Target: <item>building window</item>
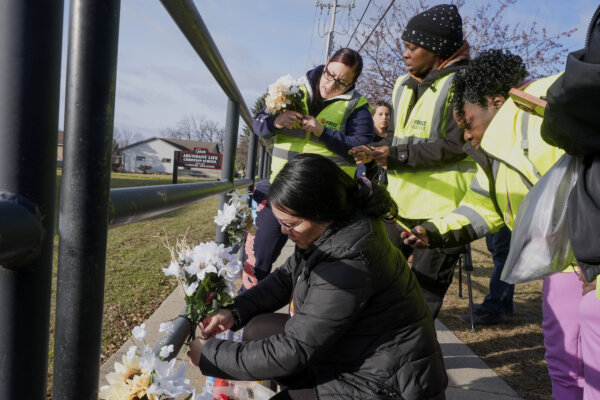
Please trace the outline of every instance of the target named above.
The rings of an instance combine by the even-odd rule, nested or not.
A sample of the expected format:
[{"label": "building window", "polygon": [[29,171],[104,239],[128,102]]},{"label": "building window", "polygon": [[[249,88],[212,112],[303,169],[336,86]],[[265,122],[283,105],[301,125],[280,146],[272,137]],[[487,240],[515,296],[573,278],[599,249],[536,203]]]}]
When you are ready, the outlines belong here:
[{"label": "building window", "polygon": [[171,163],[171,159],[169,158],[162,158],[162,162],[165,163]]},{"label": "building window", "polygon": [[145,156],[136,156],[136,160],[139,161],[143,161],[145,160]]}]

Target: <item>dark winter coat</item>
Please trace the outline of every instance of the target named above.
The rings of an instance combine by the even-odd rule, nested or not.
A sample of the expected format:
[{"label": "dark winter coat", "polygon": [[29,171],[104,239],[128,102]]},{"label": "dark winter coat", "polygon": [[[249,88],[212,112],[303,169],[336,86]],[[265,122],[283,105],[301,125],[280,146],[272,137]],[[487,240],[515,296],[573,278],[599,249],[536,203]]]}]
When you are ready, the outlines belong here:
[{"label": "dark winter coat", "polygon": [[546,142],[564,149],[568,154],[585,156],[578,180],[570,195],[568,202],[568,210],[569,232],[574,254],[587,280],[592,282],[600,273],[600,248],[590,245],[590,238],[597,238],[600,230],[600,116],[598,112],[600,101],[600,6],[591,21],[586,42],[586,48],[569,54],[564,74],[549,89],[547,97],[548,102],[542,127],[542,136]]},{"label": "dark winter coat", "polygon": [[448,382],[432,319],[424,302],[416,279],[400,252],[388,239],[382,222],[356,215],[342,228],[329,227],[305,252],[297,248],[295,254],[282,266],[254,287],[236,298],[234,306],[242,326],[257,314],[276,311],[293,299],[294,314],[286,324],[284,333],[258,341],[241,343],[212,339],[206,342],[200,363],[201,370],[205,375],[242,380],[274,379],[308,373],[314,382],[318,399],[442,399]]}]

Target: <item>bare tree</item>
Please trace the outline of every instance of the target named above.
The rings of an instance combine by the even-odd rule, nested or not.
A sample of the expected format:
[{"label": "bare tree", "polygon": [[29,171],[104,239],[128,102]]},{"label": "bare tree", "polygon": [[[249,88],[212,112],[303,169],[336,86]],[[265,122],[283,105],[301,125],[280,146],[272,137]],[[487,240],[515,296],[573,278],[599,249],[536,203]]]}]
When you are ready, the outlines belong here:
[{"label": "bare tree", "polygon": [[144,140],[144,136],[140,132],[136,132],[132,130],[123,128],[114,128],[113,135],[113,154],[119,154],[121,149],[130,145],[137,142]]},{"label": "bare tree", "polygon": [[[245,125],[242,131],[242,134],[237,146],[236,155],[236,170],[245,170],[246,168],[250,135],[253,135],[252,127]],[[264,94],[257,98],[251,110],[253,116],[265,108],[265,98],[267,93],[265,92]],[[263,139],[263,143],[270,144],[264,140]]]},{"label": "bare tree", "polygon": [[224,138],[224,129],[219,126],[213,121],[207,119],[203,116],[189,114],[182,117],[182,118],[177,124],[176,128],[168,128],[160,132],[166,137],[177,139],[211,142],[215,142],[218,143],[220,149],[223,150]]},{"label": "bare tree", "polygon": [[[532,78],[536,78],[558,72],[566,59],[567,49],[561,40],[572,35],[577,29],[556,33],[550,33],[535,21],[526,24],[507,21],[507,10],[519,0],[490,0],[480,1],[454,0],[450,2],[457,5],[463,18],[463,31],[471,49],[471,57],[484,50],[492,48],[508,50],[524,59]],[[434,0],[407,0],[400,2],[396,2],[386,17],[376,28],[361,51],[365,61],[363,76],[359,81],[359,90],[372,100],[390,99],[394,84],[398,76],[407,73],[402,59],[403,47],[401,38],[404,28],[411,17],[433,6]],[[364,43],[378,21],[374,19],[370,23],[365,23],[354,40],[354,45],[358,48]],[[384,14],[381,6],[379,15]]]}]

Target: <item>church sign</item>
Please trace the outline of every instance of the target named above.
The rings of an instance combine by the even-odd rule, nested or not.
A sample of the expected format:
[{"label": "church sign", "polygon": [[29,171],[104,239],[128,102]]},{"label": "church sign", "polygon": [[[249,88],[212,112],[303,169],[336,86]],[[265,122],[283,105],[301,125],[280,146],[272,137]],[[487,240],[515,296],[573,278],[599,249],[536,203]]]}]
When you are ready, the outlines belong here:
[{"label": "church sign", "polygon": [[199,168],[221,170],[222,168],[222,154],[209,152],[207,148],[195,148],[190,151],[179,151],[179,156],[178,163],[180,167],[195,168]]}]

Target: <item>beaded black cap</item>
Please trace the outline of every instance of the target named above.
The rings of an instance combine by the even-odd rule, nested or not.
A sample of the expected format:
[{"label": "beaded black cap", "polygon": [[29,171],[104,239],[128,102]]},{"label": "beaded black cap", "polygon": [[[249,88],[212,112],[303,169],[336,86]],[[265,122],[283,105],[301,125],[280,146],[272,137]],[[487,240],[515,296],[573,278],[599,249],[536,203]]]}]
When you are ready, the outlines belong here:
[{"label": "beaded black cap", "polygon": [[402,40],[424,48],[431,51],[444,59],[449,57],[461,47],[463,40],[462,23],[462,19],[456,6],[451,5],[438,5],[416,15],[410,19],[402,35]]}]

